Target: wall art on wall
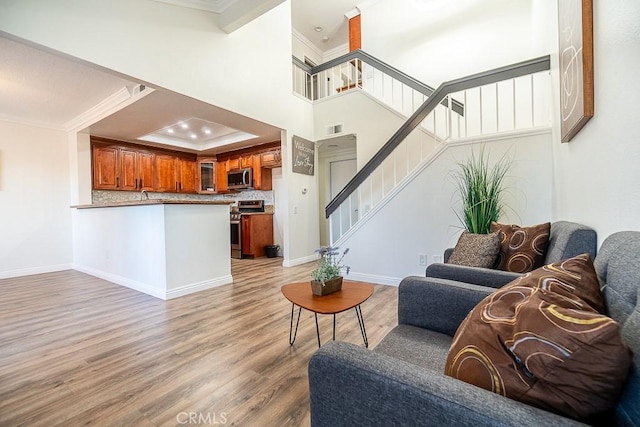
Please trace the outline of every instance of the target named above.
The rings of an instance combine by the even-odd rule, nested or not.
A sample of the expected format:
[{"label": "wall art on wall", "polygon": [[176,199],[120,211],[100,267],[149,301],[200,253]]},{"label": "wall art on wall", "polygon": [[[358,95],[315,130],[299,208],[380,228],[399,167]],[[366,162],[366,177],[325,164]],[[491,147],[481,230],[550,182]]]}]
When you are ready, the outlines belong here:
[{"label": "wall art on wall", "polygon": [[294,135],[292,142],[293,142],[292,157],[292,164],[293,172],[314,176],[315,148],[315,144],[311,141],[295,136]]},{"label": "wall art on wall", "polygon": [[569,142],[594,114],[593,41],[592,0],[558,0],[559,48],[561,132],[561,142]]}]

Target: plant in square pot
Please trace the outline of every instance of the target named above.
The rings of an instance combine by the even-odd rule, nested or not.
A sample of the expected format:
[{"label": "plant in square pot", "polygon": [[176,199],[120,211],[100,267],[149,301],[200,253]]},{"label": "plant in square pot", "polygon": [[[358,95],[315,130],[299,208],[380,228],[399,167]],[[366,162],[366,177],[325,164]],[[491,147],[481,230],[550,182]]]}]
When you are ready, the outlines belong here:
[{"label": "plant in square pot", "polygon": [[491,230],[491,222],[497,222],[504,210],[503,198],[505,191],[504,180],[511,167],[511,160],[504,156],[491,166],[483,148],[477,157],[474,152],[465,162],[458,163],[458,169],[451,173],[461,199],[462,206],[456,214],[464,226],[470,233],[479,234],[489,234]]},{"label": "plant in square pot", "polygon": [[349,273],[350,267],[343,264],[344,257],[349,251],[348,247],[342,254],[338,251],[339,247],[323,246],[315,251],[320,254],[320,259],[317,267],[312,272],[311,288],[314,295],[323,296],[341,290],[343,277],[341,273],[344,269],[347,275]]}]

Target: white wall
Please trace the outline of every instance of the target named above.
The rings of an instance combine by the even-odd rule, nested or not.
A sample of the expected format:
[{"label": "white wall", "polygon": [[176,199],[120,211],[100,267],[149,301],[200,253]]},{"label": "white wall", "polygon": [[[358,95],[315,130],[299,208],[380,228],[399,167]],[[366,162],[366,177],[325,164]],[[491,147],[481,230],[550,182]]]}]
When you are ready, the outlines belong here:
[{"label": "white wall", "polygon": [[69,159],[66,135],[64,132],[26,125],[0,121],[0,278],[4,278],[67,269],[71,268],[72,258],[70,197],[69,190]]},{"label": "white wall", "polygon": [[[450,172],[457,162],[464,160],[473,150],[479,150],[482,142],[474,145],[464,144],[452,145],[392,199],[350,236],[340,243],[341,248],[351,248],[345,263],[353,268],[350,276],[355,280],[362,280],[377,283],[397,285],[401,279],[409,275],[424,275],[425,267],[418,264],[418,253],[427,254],[429,263],[434,262],[434,256],[441,257],[445,248],[454,246],[461,231],[461,225],[453,210],[458,202]],[[552,209],[551,204],[552,160],[549,154],[551,150],[551,133],[547,132],[540,134],[487,142],[486,149],[494,161],[506,153],[514,161],[506,183],[508,195],[505,201],[509,207],[501,221],[526,225],[550,221]]]},{"label": "white wall", "polygon": [[555,218],[582,222],[595,228],[600,242],[613,232],[625,230],[640,230],[640,124],[637,105],[640,92],[640,12],[640,2],[633,0],[618,0],[615,4],[597,1],[593,3],[595,99],[595,115],[569,143],[560,143],[559,120],[559,97],[557,47],[552,56],[552,74],[555,85],[554,95],[555,117],[553,152],[554,158]]},{"label": "white wall", "polygon": [[365,51],[431,86],[436,87],[441,83],[455,78],[548,54],[550,41],[549,28],[557,25],[547,20],[544,11],[549,0],[473,0],[446,2],[436,11],[421,11],[414,8],[411,0],[383,0],[362,8],[362,44]]}]

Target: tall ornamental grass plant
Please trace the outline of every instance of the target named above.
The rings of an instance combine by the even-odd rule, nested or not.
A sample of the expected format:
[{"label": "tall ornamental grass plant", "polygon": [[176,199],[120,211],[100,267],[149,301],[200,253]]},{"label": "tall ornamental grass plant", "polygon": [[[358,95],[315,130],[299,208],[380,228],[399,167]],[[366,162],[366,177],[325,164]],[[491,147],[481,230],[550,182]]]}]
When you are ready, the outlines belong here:
[{"label": "tall ornamental grass plant", "polygon": [[474,153],[464,162],[458,162],[458,169],[452,173],[462,204],[461,209],[456,214],[464,226],[470,233],[481,234],[486,234],[490,233],[491,222],[498,221],[504,209],[503,197],[505,192],[504,179],[511,167],[511,160],[503,156],[499,161],[492,166],[489,165],[489,159],[482,148],[478,156]]}]

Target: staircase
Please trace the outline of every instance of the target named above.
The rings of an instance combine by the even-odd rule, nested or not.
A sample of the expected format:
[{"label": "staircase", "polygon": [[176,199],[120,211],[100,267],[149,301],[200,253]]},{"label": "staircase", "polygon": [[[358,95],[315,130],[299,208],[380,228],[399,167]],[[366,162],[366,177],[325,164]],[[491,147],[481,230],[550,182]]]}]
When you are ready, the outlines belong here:
[{"label": "staircase", "polygon": [[520,132],[550,127],[549,86],[549,56],[543,57],[446,82],[435,89],[423,84],[362,51],[355,51],[312,69],[294,59],[294,92],[312,101],[340,95],[349,91],[362,90],[407,117],[406,121],[378,152],[358,172],[342,191],[326,206],[325,213],[329,221],[331,245],[337,245],[391,198],[445,150],[451,143],[479,139],[494,138]]}]

